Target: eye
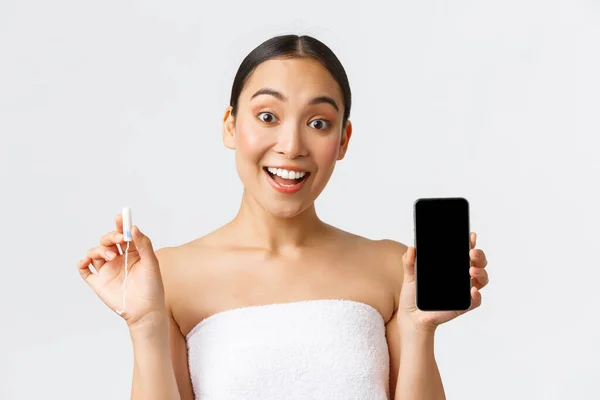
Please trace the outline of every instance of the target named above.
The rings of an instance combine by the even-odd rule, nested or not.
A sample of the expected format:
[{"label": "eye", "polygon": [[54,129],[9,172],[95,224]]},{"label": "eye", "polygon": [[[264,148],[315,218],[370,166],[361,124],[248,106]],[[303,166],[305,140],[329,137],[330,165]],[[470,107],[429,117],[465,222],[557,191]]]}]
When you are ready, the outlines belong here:
[{"label": "eye", "polygon": [[[272,113],[268,112],[262,112],[257,115],[259,119],[263,122],[269,123],[274,122],[275,119],[276,121],[276,118]],[[269,116],[271,117],[267,117],[267,119],[262,118],[263,115]]]},{"label": "eye", "polygon": [[[319,120],[314,120],[309,123],[312,124],[312,127],[317,129],[319,130],[323,130],[328,128],[329,126],[329,121],[322,119],[317,119]],[[316,125],[313,123],[317,123]]]}]

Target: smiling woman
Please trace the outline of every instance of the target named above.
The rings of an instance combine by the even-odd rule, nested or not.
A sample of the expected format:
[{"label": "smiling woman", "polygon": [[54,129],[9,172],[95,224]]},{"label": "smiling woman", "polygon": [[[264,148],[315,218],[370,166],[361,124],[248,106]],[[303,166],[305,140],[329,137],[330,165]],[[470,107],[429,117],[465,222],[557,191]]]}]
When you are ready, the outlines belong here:
[{"label": "smiling woman", "polygon": [[[344,158],[352,135],[350,86],[343,67],[329,47],[310,36],[284,35],[267,40],[245,57],[234,79],[230,102],[223,117],[222,138],[225,146],[235,152],[236,167],[244,188],[239,210],[233,219],[214,231],[188,243],[153,251],[151,241],[135,227],[132,231],[136,249],[129,256],[135,266],[129,271],[128,308],[122,315],[130,329],[135,357],[132,399],[197,399],[208,400],[281,398],[286,399],[444,399],[444,392],[433,353],[433,334],[436,321],[445,322],[456,315],[433,315],[438,319],[426,318],[414,306],[414,249],[392,240],[371,240],[329,225],[316,214],[315,201],[331,179],[336,163]],[[82,275],[110,307],[121,299],[122,256],[106,256],[104,252],[123,242],[122,221],[117,217],[117,231],[107,234],[79,265]],[[474,307],[480,302],[477,290],[487,284],[484,253],[477,253],[472,276],[479,279],[473,290]],[[99,277],[83,271],[87,261],[93,260]]]},{"label": "smiling woman", "polygon": [[[244,59],[234,79],[229,107],[226,111],[223,129],[223,139],[227,147],[236,151],[236,165],[245,190],[244,197],[248,204],[255,202],[272,215],[280,217],[295,217],[310,209],[330,178],[336,162],[343,159],[352,133],[352,126],[349,120],[351,100],[351,91],[346,73],[334,53],[318,40],[310,37],[283,36],[272,38],[256,48]],[[296,181],[296,172],[304,173],[300,180]],[[294,178],[290,179],[292,171]]]}]

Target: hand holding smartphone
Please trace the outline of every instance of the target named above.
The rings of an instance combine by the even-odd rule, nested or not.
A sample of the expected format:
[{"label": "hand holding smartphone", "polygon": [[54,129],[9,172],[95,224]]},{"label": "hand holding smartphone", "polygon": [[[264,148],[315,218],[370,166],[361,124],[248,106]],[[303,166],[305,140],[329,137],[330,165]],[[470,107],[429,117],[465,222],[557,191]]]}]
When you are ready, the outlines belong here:
[{"label": "hand holding smartphone", "polygon": [[465,311],[471,306],[471,278],[469,273],[470,265],[470,236],[469,203],[464,197],[449,197],[447,198],[421,198],[415,201],[414,205],[415,269],[416,291],[416,307],[423,311]]}]

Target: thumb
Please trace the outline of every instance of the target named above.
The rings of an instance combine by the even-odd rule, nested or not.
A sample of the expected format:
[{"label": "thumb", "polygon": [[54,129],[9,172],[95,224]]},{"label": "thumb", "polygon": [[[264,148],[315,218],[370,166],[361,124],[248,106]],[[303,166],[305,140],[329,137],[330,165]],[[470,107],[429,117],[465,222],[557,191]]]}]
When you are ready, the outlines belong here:
[{"label": "thumb", "polygon": [[137,225],[132,226],[132,238],[140,256],[140,259],[144,261],[154,260],[156,256],[155,256],[153,248],[151,241],[145,234],[141,232]]},{"label": "thumb", "polygon": [[415,262],[416,250],[413,246],[409,246],[406,251],[403,255],[402,259],[404,267],[404,283],[411,283],[415,281]]}]

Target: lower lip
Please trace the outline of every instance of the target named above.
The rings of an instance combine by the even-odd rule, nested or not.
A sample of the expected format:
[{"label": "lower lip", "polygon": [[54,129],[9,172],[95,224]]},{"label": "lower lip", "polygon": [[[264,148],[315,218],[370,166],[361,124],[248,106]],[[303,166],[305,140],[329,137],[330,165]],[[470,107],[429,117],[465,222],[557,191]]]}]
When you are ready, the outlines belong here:
[{"label": "lower lip", "polygon": [[296,192],[300,190],[308,179],[308,176],[300,182],[292,186],[284,186],[280,184],[273,179],[271,177],[267,171],[263,170],[265,174],[267,179],[273,188],[279,192],[285,194],[291,194]]}]

